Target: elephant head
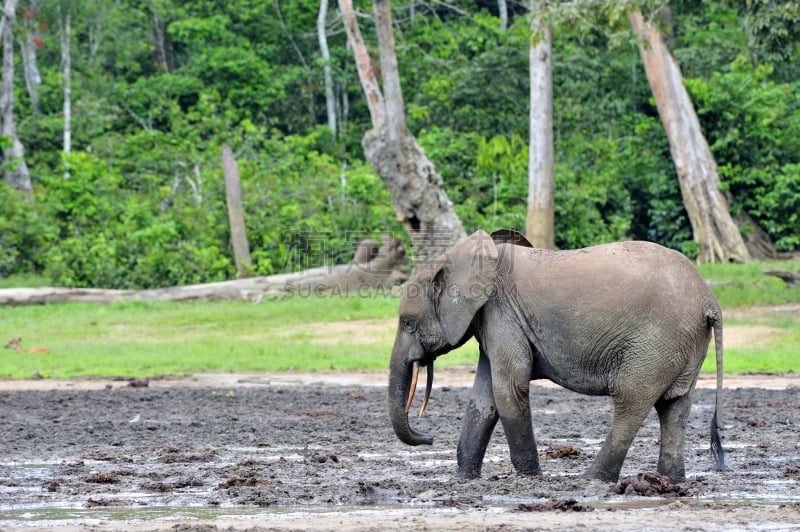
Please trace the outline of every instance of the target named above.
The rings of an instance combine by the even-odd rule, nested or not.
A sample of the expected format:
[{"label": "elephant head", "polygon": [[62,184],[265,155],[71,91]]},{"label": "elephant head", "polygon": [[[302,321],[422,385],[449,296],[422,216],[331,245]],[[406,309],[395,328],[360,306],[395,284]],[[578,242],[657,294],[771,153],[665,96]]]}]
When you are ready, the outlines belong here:
[{"label": "elephant head", "polygon": [[427,403],[433,379],[433,363],[436,357],[461,345],[472,336],[471,325],[474,317],[495,291],[498,251],[491,236],[481,230],[464,239],[414,275],[406,285],[400,304],[400,319],[391,357],[388,393],[390,417],[395,431],[400,440],[411,445],[432,444],[432,436],[418,433],[410,427],[407,414],[413,395],[420,366],[427,366],[427,384],[420,416]]}]

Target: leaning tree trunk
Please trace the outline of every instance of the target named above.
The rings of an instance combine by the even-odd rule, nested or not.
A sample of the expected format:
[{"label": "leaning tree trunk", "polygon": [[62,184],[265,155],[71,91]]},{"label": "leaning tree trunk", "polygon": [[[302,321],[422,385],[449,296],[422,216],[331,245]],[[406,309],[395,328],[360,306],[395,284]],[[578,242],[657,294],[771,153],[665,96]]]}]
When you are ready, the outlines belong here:
[{"label": "leaning tree trunk", "polygon": [[0,95],[0,114],[2,114],[2,122],[0,126],[0,135],[7,137],[11,141],[11,145],[3,153],[3,161],[6,166],[4,177],[8,183],[18,190],[30,191],[32,187],[28,169],[24,159],[24,148],[17,136],[14,121],[14,96],[13,92],[14,72],[14,46],[13,27],[15,22],[16,0],[6,0],[3,9],[2,18],[0,22],[0,34],[2,37],[3,51],[2,91]]},{"label": "leaning tree trunk", "polygon": [[443,187],[443,180],[408,129],[404,117],[404,106],[393,36],[391,12],[388,0],[375,0],[373,4],[379,48],[380,68],[383,90],[379,87],[376,73],[356,21],[351,0],[339,0],[348,39],[353,50],[360,79],[370,111],[373,129],[367,132],[362,141],[366,157],[389,190],[398,219],[404,223],[416,252],[416,267],[426,264],[467,235]]},{"label": "leaning tree trunk", "polygon": [[635,33],[640,37],[639,50],[664,128],[669,140],[670,148],[679,181],[684,204],[693,229],[694,240],[700,244],[698,260],[705,262],[749,261],[751,257],[740,232],[730,214],[727,200],[719,188],[720,181],[715,161],[701,130],[695,110],[683,83],[679,67],[664,43],[656,27],[644,21],[641,12],[635,11],[629,15]]},{"label": "leaning tree trunk", "polygon": [[552,32],[550,26],[542,22],[544,2],[540,0],[533,0],[531,7],[532,11],[531,28],[531,44],[529,52],[530,90],[528,193],[526,235],[534,246],[547,249],[554,249],[554,186],[553,163],[554,157],[553,134],[552,56]]}]

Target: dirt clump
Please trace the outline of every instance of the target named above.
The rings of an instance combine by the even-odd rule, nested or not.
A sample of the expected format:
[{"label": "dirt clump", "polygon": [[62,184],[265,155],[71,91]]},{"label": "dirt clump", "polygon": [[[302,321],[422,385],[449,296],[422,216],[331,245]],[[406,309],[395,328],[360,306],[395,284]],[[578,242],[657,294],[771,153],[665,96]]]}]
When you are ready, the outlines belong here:
[{"label": "dirt clump", "polygon": [[610,492],[619,495],[635,495],[649,497],[686,497],[690,495],[690,491],[679,485],[675,485],[671,483],[668,477],[655,472],[640,473],[634,478],[629,478],[617,483],[610,487]]},{"label": "dirt clump", "polygon": [[109,484],[117,482],[117,478],[113,474],[107,473],[99,473],[87,476],[83,481],[90,483],[105,484]]},{"label": "dirt clump", "polygon": [[751,427],[756,427],[758,428],[767,426],[765,420],[757,416],[749,416],[745,421],[746,426]]},{"label": "dirt clump", "polygon": [[546,512],[550,511],[573,512],[585,512],[594,510],[592,507],[580,504],[575,499],[569,498],[571,499],[554,499],[544,503],[532,504],[519,504],[515,511],[522,512]]},{"label": "dirt clump", "polygon": [[147,482],[141,485],[141,490],[156,492],[165,493],[174,491],[175,487],[174,485],[161,482]]},{"label": "dirt clump", "polygon": [[581,451],[570,446],[560,446],[558,447],[548,447],[544,452],[544,456],[549,459],[553,459],[576,458],[582,455]]},{"label": "dirt clump", "polygon": [[228,489],[232,487],[238,487],[242,486],[253,487],[266,486],[273,483],[269,481],[253,477],[245,478],[237,477],[233,477],[218,485],[218,489]]}]

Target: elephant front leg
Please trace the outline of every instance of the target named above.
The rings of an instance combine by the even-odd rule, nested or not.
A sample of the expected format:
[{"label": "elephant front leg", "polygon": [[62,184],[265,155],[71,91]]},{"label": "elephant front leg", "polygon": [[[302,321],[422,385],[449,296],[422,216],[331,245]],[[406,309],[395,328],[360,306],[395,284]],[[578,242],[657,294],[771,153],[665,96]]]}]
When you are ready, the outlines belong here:
[{"label": "elephant front leg", "polygon": [[458,468],[458,474],[460,478],[472,479],[480,477],[485,452],[492,433],[499,417],[493,396],[491,371],[489,361],[485,354],[481,352],[471,398],[463,421],[461,433],[457,450]]},{"label": "elephant front leg", "polygon": [[532,476],[541,474],[537,448],[533,430],[529,399],[529,393],[531,372],[530,355],[522,352],[505,358],[500,358],[501,362],[494,365],[492,375],[494,396],[498,411],[507,438],[512,463],[519,474]]}]

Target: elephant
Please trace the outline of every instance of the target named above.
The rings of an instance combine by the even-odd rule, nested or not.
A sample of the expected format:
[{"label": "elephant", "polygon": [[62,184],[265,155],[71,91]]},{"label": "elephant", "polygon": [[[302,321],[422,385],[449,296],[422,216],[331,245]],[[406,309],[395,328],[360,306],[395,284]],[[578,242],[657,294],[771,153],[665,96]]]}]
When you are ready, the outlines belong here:
[{"label": "elephant", "polygon": [[432,436],[412,429],[408,417],[421,365],[427,368],[427,381],[420,417],[430,397],[435,359],[476,337],[479,347],[477,370],[457,448],[458,478],[479,478],[488,442],[499,418],[507,439],[512,464],[520,475],[541,475],[529,401],[530,381],[544,378],[581,394],[610,396],[614,408],[611,430],[584,477],[616,482],[631,443],[653,405],[659,415],[661,440],[657,471],[675,483],[685,480],[684,450],[686,426],[691,407],[691,396],[714,331],[717,374],[715,411],[710,425],[711,449],[715,470],[724,470],[724,451],[721,443],[723,378],[722,312],[717,300],[693,263],[682,254],[653,243],[641,241],[618,242],[573,250],[556,251],[534,248],[519,232],[503,229],[491,235],[480,229],[416,272],[404,287],[399,306],[399,321],[390,361],[388,388],[389,415],[397,438],[409,445],[433,444]]}]

